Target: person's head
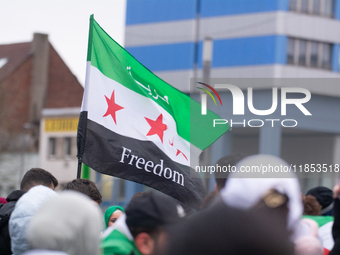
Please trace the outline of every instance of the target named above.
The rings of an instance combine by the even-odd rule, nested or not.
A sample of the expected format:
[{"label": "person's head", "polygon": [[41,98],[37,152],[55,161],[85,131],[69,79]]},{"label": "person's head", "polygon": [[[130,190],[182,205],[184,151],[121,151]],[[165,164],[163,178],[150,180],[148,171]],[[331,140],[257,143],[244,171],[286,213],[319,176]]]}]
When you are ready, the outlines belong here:
[{"label": "person's head", "polygon": [[[222,169],[222,172],[217,172],[216,170],[214,174],[215,176],[216,185],[215,188],[218,193],[225,186],[226,182],[227,179],[230,172],[228,171],[230,170],[242,159],[247,156],[245,155],[247,154],[238,153],[234,153],[236,154],[231,154],[224,156],[217,161],[216,165],[216,169]],[[228,170],[223,172],[223,168]]]},{"label": "person's head", "polygon": [[20,189],[23,190],[27,191],[33,187],[38,185],[42,185],[50,188],[54,190],[58,185],[58,180],[49,172],[43,169],[39,168],[33,168],[28,171],[25,174],[22,180],[20,185]]},{"label": "person's head", "polygon": [[[298,232],[298,222],[299,222],[303,212],[303,208],[299,181],[295,173],[290,171],[274,172],[267,173],[266,175],[260,171],[247,172],[246,169],[261,169],[261,167],[270,167],[273,169],[289,169],[289,164],[281,158],[271,155],[260,154],[247,157],[236,164],[236,172],[231,173],[226,186],[221,191],[221,197],[225,203],[236,208],[249,209],[255,206],[269,194],[269,192],[273,190],[278,192],[279,194],[272,193],[269,198],[280,198],[281,201],[287,195],[287,211],[286,216],[287,228],[292,234],[292,238],[295,238]],[[280,206],[283,210],[285,206]],[[282,216],[281,210],[278,210]]]},{"label": "person's head", "polygon": [[277,218],[269,218],[264,216],[260,211],[252,209],[248,210],[244,210],[227,206],[222,201],[218,201],[210,207],[192,216],[182,223],[175,226],[169,232],[169,242],[166,255],[181,254],[209,255],[226,254],[234,254],[251,255],[255,254],[268,255],[287,255],[294,254],[294,248],[293,244],[289,239],[289,235],[286,229],[276,222]]},{"label": "person's head", "polygon": [[320,212],[320,215],[332,215],[333,203],[333,191],[330,189],[326,187],[320,186],[313,188],[308,191],[307,191],[306,195],[309,195],[315,197],[318,202],[321,206],[322,208]]},{"label": "person's head", "polygon": [[75,179],[65,184],[64,189],[65,190],[74,190],[84,194],[88,196],[99,205],[100,204],[102,203],[102,197],[96,185],[93,181],[85,179]]},{"label": "person's head", "polygon": [[70,255],[80,255],[78,254],[90,255],[97,254],[99,242],[99,237],[102,225],[102,214],[98,206],[93,203],[92,200],[83,194],[73,191],[65,191],[58,196],[54,197],[43,204],[39,210],[34,216],[27,228],[27,233],[28,241],[32,249],[42,249],[54,251],[60,251]]},{"label": "person's head", "polygon": [[303,202],[304,210],[303,214],[306,215],[319,215],[322,208],[322,207],[319,203],[316,198],[310,195],[306,195],[308,196],[303,196]]},{"label": "person's head", "polygon": [[[48,201],[54,197],[59,196],[56,192],[48,187],[42,185],[38,185],[33,187],[28,191],[24,193],[16,203],[8,223],[8,227],[11,241],[11,247],[13,254],[17,254],[19,255],[29,250],[30,246],[28,241],[27,228],[34,216],[40,209],[43,204]],[[52,215],[48,218],[52,222],[56,221],[55,220]]]},{"label": "person's head", "polygon": [[141,196],[134,199],[129,203],[125,211],[126,215],[126,223],[134,239],[137,249],[144,255],[158,254],[163,250],[166,245],[167,234],[166,227],[177,223],[185,216],[184,209],[172,198],[159,193],[149,192]]},{"label": "person's head", "polygon": [[288,218],[289,210],[288,206],[289,204],[289,199],[287,195],[283,192],[282,193],[277,190],[278,189],[273,188],[273,189],[268,190],[262,197],[259,202],[252,207],[254,209],[259,211],[265,216],[271,217],[275,217],[276,219],[276,223],[282,226],[280,227],[286,228],[288,224]]},{"label": "person's head", "polygon": [[121,216],[125,209],[119,206],[109,206],[111,207],[107,208],[104,214],[104,218],[105,228],[109,227],[113,225],[114,225],[115,221]]},{"label": "person's head", "polygon": [[148,193],[146,192],[138,192],[136,193],[131,197],[130,202],[135,199],[146,195]]}]

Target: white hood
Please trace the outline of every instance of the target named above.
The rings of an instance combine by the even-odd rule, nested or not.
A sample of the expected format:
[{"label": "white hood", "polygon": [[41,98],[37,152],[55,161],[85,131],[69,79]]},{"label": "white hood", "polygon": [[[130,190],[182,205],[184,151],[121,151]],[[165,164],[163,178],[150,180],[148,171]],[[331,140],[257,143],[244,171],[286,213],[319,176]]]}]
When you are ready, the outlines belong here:
[{"label": "white hood", "polygon": [[[299,182],[295,172],[278,173],[279,178],[264,178],[262,172],[249,175],[239,172],[242,166],[256,166],[261,167],[269,165],[289,168],[289,165],[283,160],[277,157],[270,155],[255,155],[244,158],[236,166],[236,172],[230,174],[228,178],[225,186],[221,191],[221,196],[225,203],[236,208],[248,209],[256,205],[270,189],[274,189],[288,196],[289,200],[288,205],[289,212],[288,213],[288,229],[293,231],[294,236],[298,230],[296,226],[298,226],[303,212],[303,208]],[[253,178],[246,178],[250,176]]]},{"label": "white hood", "polygon": [[81,193],[73,191],[62,191],[60,195],[51,199],[45,203],[31,221],[27,229],[28,241],[32,248],[36,249],[55,250],[64,252],[70,255],[95,255],[98,251],[100,233],[102,226],[102,214],[98,206],[88,197]]},{"label": "white hood", "polygon": [[30,248],[26,238],[27,225],[32,218],[36,213],[43,203],[52,197],[58,195],[55,191],[45,186],[38,185],[32,188],[20,198],[17,202],[14,210],[11,215],[9,222],[9,231],[11,239],[12,250],[14,255],[19,255],[26,251]]}]

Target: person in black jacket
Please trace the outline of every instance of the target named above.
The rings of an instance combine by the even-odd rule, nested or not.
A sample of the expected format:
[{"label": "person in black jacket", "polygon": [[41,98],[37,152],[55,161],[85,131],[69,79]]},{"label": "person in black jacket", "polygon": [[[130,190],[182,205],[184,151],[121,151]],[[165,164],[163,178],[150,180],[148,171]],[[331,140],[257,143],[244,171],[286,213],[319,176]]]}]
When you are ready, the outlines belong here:
[{"label": "person in black jacket", "polygon": [[27,171],[22,180],[20,186],[20,190],[16,190],[9,194],[6,199],[8,203],[6,204],[0,204],[0,255],[12,255],[11,246],[11,239],[9,233],[9,226],[8,224],[10,216],[13,211],[15,207],[16,203],[23,194],[31,188],[38,185],[42,185],[48,187],[52,189],[56,188],[58,185],[58,181],[52,174],[45,170],[40,168],[33,168]]},{"label": "person in black jacket", "polygon": [[333,196],[334,200],[333,211],[334,221],[332,229],[332,233],[334,241],[334,245],[333,248],[329,254],[330,255],[335,255],[340,254],[340,202],[339,198],[340,194],[340,185],[338,184],[334,187],[333,192]]},{"label": "person in black jacket", "polygon": [[16,203],[19,199],[26,191],[22,190],[14,190],[13,192],[8,195],[6,199],[8,203],[0,205],[0,255],[8,255],[12,254],[11,249],[11,241],[8,228],[8,222],[11,214],[14,209]]}]

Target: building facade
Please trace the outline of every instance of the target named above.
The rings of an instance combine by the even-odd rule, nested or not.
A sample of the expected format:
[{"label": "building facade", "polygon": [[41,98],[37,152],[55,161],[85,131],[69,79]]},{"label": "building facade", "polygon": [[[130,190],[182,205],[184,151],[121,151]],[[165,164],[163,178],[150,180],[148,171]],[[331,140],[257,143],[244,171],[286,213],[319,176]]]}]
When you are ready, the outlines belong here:
[{"label": "building facade", "polygon": [[[77,107],[79,109],[82,100],[83,88],[48,40],[47,34],[34,34],[32,42],[19,43],[3,45],[0,45],[0,116],[1,120],[0,125],[0,196],[5,196],[9,194],[11,190],[19,188],[20,181],[25,172],[33,167],[46,167],[45,169],[64,180],[59,173],[66,170],[59,165],[52,166],[47,164],[40,158],[39,151],[43,154],[45,150],[39,146],[45,142],[40,140],[40,130],[43,130],[42,121],[42,112],[52,110],[62,112],[66,109]],[[69,157],[76,160],[76,153],[72,148]],[[74,132],[70,141],[73,145],[76,136],[76,132]]]},{"label": "building facade", "polygon": [[[340,0],[332,0],[187,0],[183,1],[177,0],[127,0],[125,47],[134,57],[161,78],[180,90],[199,100],[200,96],[192,90],[198,79],[214,83],[216,78],[230,79],[242,89],[247,99],[247,87],[253,86],[253,105],[267,109],[271,107],[262,103],[266,101],[271,102],[273,83],[278,87],[287,86],[303,87],[311,91],[313,99],[306,106],[312,113],[313,117],[309,119],[289,107],[291,113],[290,117],[298,120],[299,126],[293,129],[280,125],[273,127],[264,126],[253,128],[242,124],[255,117],[248,110],[233,128],[210,147],[207,162],[213,166],[220,157],[235,152],[242,152],[249,155],[258,153],[273,154],[281,157],[291,164],[298,166],[302,164],[326,164],[332,167],[340,163],[340,117],[337,110],[340,105],[340,93],[337,80],[340,76],[339,62],[340,32]],[[300,181],[303,191],[318,185],[332,187],[339,172],[307,174]],[[203,46],[206,37],[212,40],[212,57],[207,79],[204,73]],[[223,118],[230,120],[232,105],[228,107],[216,107],[212,103],[209,108]],[[223,102],[232,102],[229,90],[220,93]],[[278,109],[270,118],[282,119]],[[215,180],[211,180],[209,190],[213,188]],[[264,122],[264,117],[255,116]]]},{"label": "building facade", "polygon": [[39,162],[39,166],[44,169],[49,169],[61,184],[67,182],[76,178],[77,172],[78,161],[76,157],[77,153],[76,138],[80,109],[75,107],[75,108],[43,109],[40,129]]}]

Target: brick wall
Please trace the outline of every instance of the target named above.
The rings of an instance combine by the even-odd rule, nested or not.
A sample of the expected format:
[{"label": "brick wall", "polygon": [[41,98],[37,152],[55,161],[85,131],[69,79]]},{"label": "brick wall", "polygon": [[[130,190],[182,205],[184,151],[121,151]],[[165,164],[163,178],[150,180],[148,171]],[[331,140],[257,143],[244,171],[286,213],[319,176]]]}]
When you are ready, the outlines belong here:
[{"label": "brick wall", "polygon": [[83,94],[83,88],[80,84],[75,76],[71,72],[64,62],[57,53],[51,45],[50,50],[50,56],[49,77],[47,93],[45,108],[52,108],[75,107],[80,107],[81,105]]},{"label": "brick wall", "polygon": [[30,94],[29,92],[31,80],[32,58],[30,57],[21,65],[9,76],[0,84],[0,130],[3,130],[16,133],[21,131],[23,124],[27,122],[28,120]]}]

